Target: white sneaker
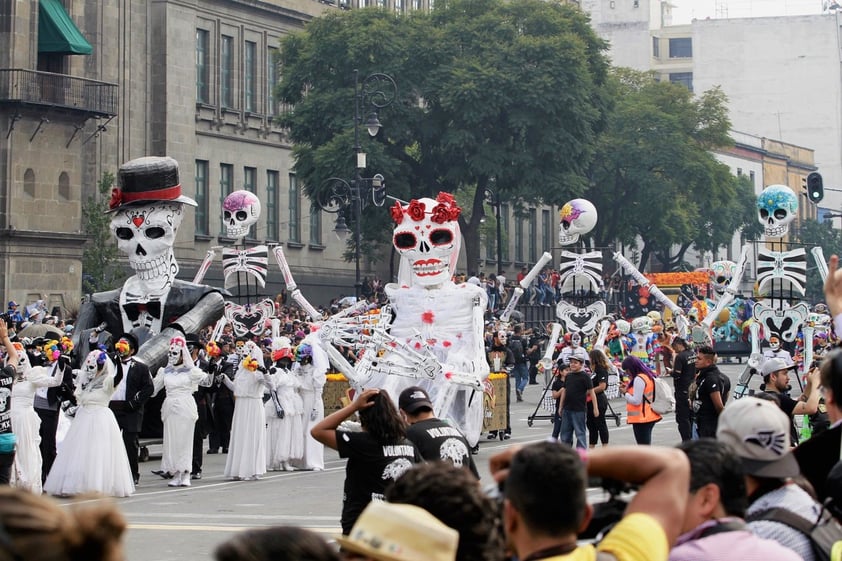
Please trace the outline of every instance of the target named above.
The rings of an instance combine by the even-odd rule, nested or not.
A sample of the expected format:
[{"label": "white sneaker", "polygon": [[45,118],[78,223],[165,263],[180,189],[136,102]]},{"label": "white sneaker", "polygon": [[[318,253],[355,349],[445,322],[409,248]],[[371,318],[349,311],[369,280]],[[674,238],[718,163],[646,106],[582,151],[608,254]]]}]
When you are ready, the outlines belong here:
[{"label": "white sneaker", "polygon": [[168,484],[168,486],[173,487],[177,487],[181,486],[182,480],[182,474],[178,471],[173,477]]},{"label": "white sneaker", "polygon": [[190,473],[188,472],[183,472],[181,475],[180,486],[185,487],[190,487],[191,485],[191,480]]}]

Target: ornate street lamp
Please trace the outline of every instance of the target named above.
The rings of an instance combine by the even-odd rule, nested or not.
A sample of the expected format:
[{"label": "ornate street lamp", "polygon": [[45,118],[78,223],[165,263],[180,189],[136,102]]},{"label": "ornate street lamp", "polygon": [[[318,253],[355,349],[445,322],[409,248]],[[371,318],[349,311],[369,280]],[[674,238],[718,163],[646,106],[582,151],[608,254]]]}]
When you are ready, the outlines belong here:
[{"label": "ornate street lamp", "polygon": [[502,251],[501,209],[501,202],[499,197],[491,188],[484,188],[484,200],[490,204],[494,208],[496,221],[496,244],[497,266],[497,275],[503,274]]},{"label": "ornate street lamp", "polygon": [[[345,212],[349,209],[353,212],[354,226],[355,288],[355,296],[359,299],[362,286],[360,270],[361,228],[361,212],[370,202],[376,206],[382,206],[386,200],[385,179],[380,173],[370,178],[362,178],[361,171],[366,168],[366,154],[361,150],[359,126],[364,126],[370,136],[375,137],[382,126],[379,120],[377,111],[391,104],[397,96],[397,87],[395,82],[390,76],[380,73],[372,73],[360,82],[358,70],[354,69],[355,94],[354,117],[354,140],[355,168],[354,177],[350,182],[340,178],[332,177],[326,180],[319,190],[315,203],[325,212],[338,213],[334,233],[343,241],[350,232],[347,225]],[[368,114],[364,120],[362,114],[368,110]]]}]

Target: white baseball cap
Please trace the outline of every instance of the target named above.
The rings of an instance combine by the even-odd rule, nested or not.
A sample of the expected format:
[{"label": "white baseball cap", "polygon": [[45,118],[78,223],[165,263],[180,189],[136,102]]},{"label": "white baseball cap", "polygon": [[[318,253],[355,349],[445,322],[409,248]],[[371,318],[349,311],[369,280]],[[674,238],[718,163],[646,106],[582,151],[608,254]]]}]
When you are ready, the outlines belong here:
[{"label": "white baseball cap", "polygon": [[719,417],[716,438],[732,446],[742,461],[745,474],[760,477],[781,478],[794,477],[801,472],[795,456],[791,453],[790,420],[774,402],[753,397],[744,397],[729,402]]},{"label": "white baseball cap", "polygon": [[761,368],[761,372],[764,378],[769,375],[780,370],[785,370],[791,367],[783,359],[779,358],[769,358],[762,363]]}]

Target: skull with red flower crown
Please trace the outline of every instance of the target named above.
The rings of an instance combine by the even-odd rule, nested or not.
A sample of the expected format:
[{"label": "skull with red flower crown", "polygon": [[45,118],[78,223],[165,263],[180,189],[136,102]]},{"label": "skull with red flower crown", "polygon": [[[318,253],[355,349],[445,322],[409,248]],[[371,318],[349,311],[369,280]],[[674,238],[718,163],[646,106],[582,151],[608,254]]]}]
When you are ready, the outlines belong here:
[{"label": "skull with red flower crown", "polygon": [[393,245],[411,267],[413,283],[425,286],[434,286],[450,279],[452,274],[451,268],[458,256],[460,237],[458,220],[461,210],[451,194],[440,192],[435,200],[428,198],[414,199],[407,205],[396,204],[391,210],[392,217],[396,224],[393,235]]}]

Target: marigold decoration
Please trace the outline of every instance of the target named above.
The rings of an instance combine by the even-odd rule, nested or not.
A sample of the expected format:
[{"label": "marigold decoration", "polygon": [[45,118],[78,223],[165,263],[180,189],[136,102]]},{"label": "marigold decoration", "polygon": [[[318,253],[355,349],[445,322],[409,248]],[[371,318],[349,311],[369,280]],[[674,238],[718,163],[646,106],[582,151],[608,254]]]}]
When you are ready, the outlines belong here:
[{"label": "marigold decoration", "polygon": [[130,344],[123,339],[119,339],[114,346],[118,353],[122,356],[127,356],[130,352]]},{"label": "marigold decoration", "polygon": [[205,347],[205,350],[208,356],[215,358],[221,356],[221,349],[218,345],[216,341],[209,341]]},{"label": "marigold decoration", "polygon": [[327,374],[326,377],[327,381],[336,382],[345,382],[348,380],[347,379],[343,374],[339,373],[330,373],[332,374]]},{"label": "marigold decoration", "polygon": [[694,272],[679,272],[657,273],[645,273],[644,276],[651,282],[660,287],[679,287],[683,285],[707,285],[709,281],[709,275],[704,272],[692,271]]},{"label": "marigold decoration", "polygon": [[59,342],[55,340],[51,340],[44,344],[42,349],[46,357],[50,362],[54,362],[60,357],[61,353],[58,347]]},{"label": "marigold decoration", "polygon": [[253,372],[257,370],[259,366],[259,362],[255,359],[251,357],[247,357],[243,360],[243,364],[247,370]]},{"label": "marigold decoration", "polygon": [[74,348],[74,346],[70,338],[69,338],[65,336],[61,338],[61,346],[64,353],[70,353]]}]

